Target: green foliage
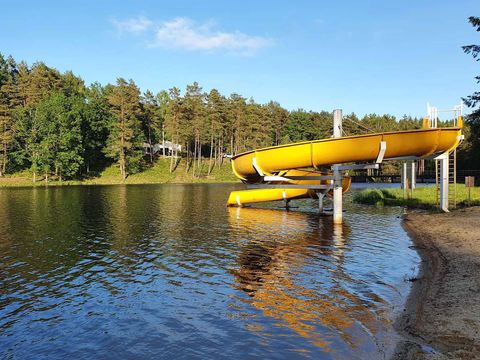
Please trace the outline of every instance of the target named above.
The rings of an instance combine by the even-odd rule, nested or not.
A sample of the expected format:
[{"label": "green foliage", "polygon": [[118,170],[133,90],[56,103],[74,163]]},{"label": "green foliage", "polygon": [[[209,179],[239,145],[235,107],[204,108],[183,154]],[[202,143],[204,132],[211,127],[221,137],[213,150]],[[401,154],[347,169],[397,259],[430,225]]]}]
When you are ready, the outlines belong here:
[{"label": "green foliage", "polygon": [[383,195],[381,191],[377,189],[373,189],[371,190],[364,190],[360,192],[354,194],[354,199],[353,197],[354,202],[355,202],[368,205],[373,205],[382,204],[384,199]]},{"label": "green foliage", "polygon": [[[463,157],[462,162],[470,164],[477,168],[480,167],[480,95],[480,91],[475,91],[473,94],[464,98],[465,103],[474,110],[466,119],[470,129],[469,133],[468,142],[470,146],[466,146]],[[471,55],[478,63],[480,60],[480,44],[470,44],[462,47],[464,52]],[[469,21],[476,31],[480,33],[480,18],[471,16]],[[475,77],[477,84],[480,83],[480,74]]]},{"label": "green foliage", "polygon": [[294,142],[311,139],[313,136],[312,132],[313,128],[313,125],[311,117],[308,113],[303,110],[295,110],[297,111],[292,111],[286,125],[285,134],[286,137],[289,141]]},{"label": "green foliage", "polygon": [[[392,206],[405,206],[417,208],[432,209],[436,209],[438,199],[437,194],[437,190],[435,186],[426,186],[424,187],[419,187],[412,191],[409,191],[405,196],[403,189],[396,188],[380,189],[367,189],[354,193],[353,201],[361,204],[383,206],[383,205]],[[459,207],[474,205],[480,205],[480,187],[476,187],[470,190],[471,197],[469,202],[468,198],[469,190],[462,184],[456,184],[456,202]],[[450,191],[453,195],[453,185],[450,185]]]},{"label": "green foliage", "polygon": [[[189,84],[183,92],[175,88],[155,94],[148,90],[141,94],[134,82],[120,79],[114,85],[94,83],[86,87],[83,80],[70,71],[63,73],[40,62],[29,65],[24,62],[17,63],[11,56],[6,58],[0,54],[0,176],[27,171],[36,179],[91,179],[112,166],[118,169],[122,180],[140,171],[148,172],[153,168],[158,169],[156,157],[170,157],[161,161],[168,163],[168,176],[179,176],[173,173],[181,170],[192,181],[201,181],[225,167],[225,154],[236,154],[253,149],[292,142],[328,138],[332,133],[332,113],[325,111],[286,110],[276,102],[261,104],[235,93],[225,97],[216,88],[207,93],[197,82]],[[380,131],[395,131],[419,128],[422,120],[405,116],[398,120],[387,114],[370,114],[360,118],[353,113],[344,116],[343,131],[345,136]],[[459,154],[459,166],[470,167],[472,158],[480,156],[478,151],[480,122],[469,118],[465,131],[466,138]],[[154,144],[163,144],[165,140],[176,145],[169,150],[165,149],[154,155],[152,150]],[[382,169],[397,172],[396,164],[391,162]],[[478,52],[475,47],[466,47],[465,51],[477,56]],[[135,178],[142,178],[140,173]]]},{"label": "green foliage", "polygon": [[63,92],[54,92],[49,96],[42,100],[38,106],[36,111],[34,120],[38,127],[38,140],[39,163],[41,168],[44,172],[49,173],[53,171],[56,176],[70,178],[77,176],[83,164],[83,153],[81,127],[84,110],[84,103],[82,98],[77,95],[68,97]]},{"label": "green foliage", "polygon": [[51,92],[61,88],[61,75],[57,70],[49,68],[42,62],[38,62],[33,65],[31,69],[27,69],[19,73],[19,87],[23,96],[26,106],[32,107],[36,106],[39,102]]},{"label": "green foliage", "polygon": [[116,85],[107,97],[113,121],[111,122],[109,135],[107,141],[107,145],[104,150],[106,155],[118,162],[121,177],[124,181],[129,173],[138,172],[143,154],[142,145],[144,139],[141,131],[139,118],[141,113],[140,110],[140,92],[138,88],[132,80],[128,82],[121,78],[119,78]]},{"label": "green foliage", "polygon": [[8,67],[7,62],[2,54],[0,52],[0,86],[2,86],[6,81],[8,77]]},{"label": "green foliage", "polygon": [[15,70],[16,65],[12,57],[9,57],[6,61],[0,53],[0,176],[2,176],[6,173],[9,160],[8,158],[10,146],[14,139],[14,133],[13,129],[15,124],[14,111],[20,102],[19,99],[18,92],[15,86]]},{"label": "green foliage", "polygon": [[107,141],[109,133],[109,128],[112,121],[112,117],[109,110],[109,104],[107,98],[108,90],[97,83],[93,83],[86,91],[84,114],[82,125],[82,142],[84,151],[83,155],[85,167],[85,171],[88,175],[91,170],[97,171],[107,164],[103,150]]}]

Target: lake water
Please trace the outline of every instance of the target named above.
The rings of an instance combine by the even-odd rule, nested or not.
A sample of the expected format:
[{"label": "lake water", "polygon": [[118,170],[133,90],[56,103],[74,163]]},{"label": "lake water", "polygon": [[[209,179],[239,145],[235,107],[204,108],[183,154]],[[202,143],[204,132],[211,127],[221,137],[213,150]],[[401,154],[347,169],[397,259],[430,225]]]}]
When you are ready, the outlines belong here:
[{"label": "lake water", "polygon": [[0,358],[11,359],[120,359],[185,359],[200,358],[241,359],[245,358],[382,359],[388,356],[398,339],[391,326],[396,314],[401,309],[410,288],[406,278],[415,274],[419,259],[401,225],[399,208],[376,208],[353,205],[347,199],[344,225],[333,227],[331,217],[318,217],[314,200],[297,201],[289,212],[281,209],[278,204],[254,208],[225,208],[228,192],[242,185],[207,185],[163,185],[58,187],[27,189],[0,189]]}]

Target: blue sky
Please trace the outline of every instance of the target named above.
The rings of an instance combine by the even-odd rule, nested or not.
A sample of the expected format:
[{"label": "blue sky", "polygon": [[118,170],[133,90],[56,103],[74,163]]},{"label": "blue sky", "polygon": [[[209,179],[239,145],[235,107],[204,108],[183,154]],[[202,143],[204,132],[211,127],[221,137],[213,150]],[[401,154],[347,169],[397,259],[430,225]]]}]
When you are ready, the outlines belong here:
[{"label": "blue sky", "polygon": [[480,74],[479,63],[461,51],[461,45],[480,43],[480,36],[467,21],[468,16],[480,16],[479,1],[313,1],[182,1],[105,0],[101,1],[39,1],[5,2],[0,13],[0,52],[31,63],[41,60],[62,71],[72,70],[86,81],[114,82],[117,77],[132,78],[143,91],[147,89],[157,91],[175,86],[182,88],[196,80],[208,91],[215,87],[225,94],[236,92],[260,102],[276,100],[288,109],[327,110],[338,108],[361,115],[374,112],[401,115],[424,116],[427,101],[440,108],[451,107],[476,89],[474,76]]}]

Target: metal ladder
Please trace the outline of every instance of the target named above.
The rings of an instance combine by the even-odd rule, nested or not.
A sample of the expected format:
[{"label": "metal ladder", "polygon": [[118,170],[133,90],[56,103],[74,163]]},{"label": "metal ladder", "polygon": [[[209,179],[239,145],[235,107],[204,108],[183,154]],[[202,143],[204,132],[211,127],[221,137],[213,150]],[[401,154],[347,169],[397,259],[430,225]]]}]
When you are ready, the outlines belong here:
[{"label": "metal ladder", "polygon": [[[448,162],[448,207],[456,208],[457,202],[457,188],[456,184],[457,180],[457,152],[455,148],[449,153]],[[427,109],[429,124],[430,128],[437,128],[439,119],[438,115],[440,112],[453,113],[453,118],[454,126],[461,126],[463,121],[462,117],[463,113],[463,101],[460,104],[453,107],[453,109],[446,109],[440,110],[427,104]],[[435,160],[436,191],[436,203],[440,208],[440,179],[441,177],[439,160]]]},{"label": "metal ladder", "polygon": [[[449,157],[448,161],[449,165],[448,185],[449,184],[448,188],[449,208],[456,208],[457,203],[457,185],[456,187],[457,179],[457,169],[456,165],[457,161],[457,152],[455,148],[454,150],[449,153]],[[441,175],[440,174],[440,170],[439,161],[435,160],[436,187],[436,203],[438,207],[440,204],[440,184],[439,180]]]},{"label": "metal ladder", "polygon": [[449,197],[449,204],[453,204],[453,208],[456,208],[457,196],[457,188],[456,184],[457,180],[457,171],[456,167],[457,159],[457,152],[455,148],[454,150],[449,153],[449,193],[448,191]]}]

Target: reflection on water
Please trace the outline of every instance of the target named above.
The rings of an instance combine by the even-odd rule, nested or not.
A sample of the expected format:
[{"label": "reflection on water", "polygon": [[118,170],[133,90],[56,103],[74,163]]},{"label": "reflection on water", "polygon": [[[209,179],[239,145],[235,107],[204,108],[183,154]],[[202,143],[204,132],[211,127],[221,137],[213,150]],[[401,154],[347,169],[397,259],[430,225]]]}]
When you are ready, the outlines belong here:
[{"label": "reflection on water", "polygon": [[[231,220],[235,227],[235,235],[243,239],[251,233],[256,234],[253,240],[242,246],[242,250],[238,260],[240,268],[234,272],[240,288],[248,293],[252,298],[251,304],[268,316],[281,321],[280,326],[284,325],[326,350],[330,350],[324,335],[317,330],[317,324],[327,328],[332,328],[339,333],[343,340],[351,346],[355,346],[355,339],[344,331],[353,325],[352,310],[344,299],[350,295],[338,288],[330,289],[329,293],[321,294],[298,283],[295,279],[309,258],[321,255],[331,257],[335,268],[334,274],[345,277],[341,269],[345,245],[344,230],[348,233],[348,226],[333,226],[330,222],[318,222],[315,215],[311,215],[310,225],[304,214],[298,213],[281,212],[277,210],[251,209],[238,209],[230,209]],[[264,239],[265,227],[271,231],[271,237]],[[279,232],[286,241],[276,241],[276,232]],[[352,296],[354,305],[358,304],[356,297]]]},{"label": "reflection on water", "polygon": [[[241,250],[238,260],[238,268],[233,272],[237,282],[236,287],[246,292],[252,298],[248,302],[264,315],[278,321],[277,325],[289,328],[326,352],[337,352],[337,337],[352,350],[358,347],[365,347],[365,342],[373,341],[372,347],[377,346],[375,337],[378,331],[388,331],[389,319],[377,316],[386,302],[376,294],[367,292],[367,299],[363,298],[360,293],[351,290],[343,284],[360,284],[361,282],[351,277],[344,267],[352,230],[348,224],[333,225],[331,219],[319,217],[315,214],[251,208],[230,208],[230,219],[233,230],[233,239],[238,242]],[[262,332],[261,327],[254,327],[255,331]],[[383,354],[383,348],[378,348],[379,354]],[[305,273],[306,268],[317,274],[309,272]]]},{"label": "reflection on water", "polygon": [[255,356],[265,358],[384,358],[397,339],[391,328],[393,311],[399,307],[409,288],[402,278],[410,273],[418,260],[397,218],[401,209],[376,209],[347,205],[346,224],[334,227],[330,218],[318,217],[310,200],[298,202],[299,208],[289,211],[272,208],[225,208],[225,198],[236,185],[162,185],[158,186],[132,186],[14,189],[0,190],[0,358],[145,358],[242,358]]}]

